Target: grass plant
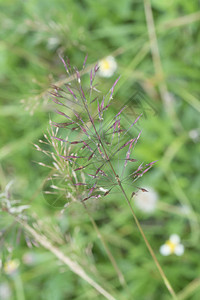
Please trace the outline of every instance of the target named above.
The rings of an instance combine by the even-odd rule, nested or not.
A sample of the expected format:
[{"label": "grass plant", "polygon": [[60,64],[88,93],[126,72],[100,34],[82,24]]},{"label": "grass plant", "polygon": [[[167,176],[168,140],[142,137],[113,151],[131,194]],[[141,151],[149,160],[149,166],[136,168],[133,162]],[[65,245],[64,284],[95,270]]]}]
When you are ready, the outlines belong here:
[{"label": "grass plant", "polygon": [[[90,1],[55,0],[38,2],[33,0],[21,2],[10,0],[0,3],[1,32],[0,53],[0,189],[1,199],[0,222],[0,260],[1,264],[0,287],[0,298],[13,300],[30,299],[53,300],[78,299],[107,299],[166,300],[171,298],[199,300],[199,280],[199,210],[199,132],[199,22],[200,18],[198,1],[131,1],[127,0],[94,2]],[[117,68],[111,77],[100,77],[97,72],[93,89],[90,85],[91,73],[94,78],[94,66],[111,55],[116,62]],[[164,256],[160,251],[161,245],[169,245],[169,238],[174,234],[178,235],[184,248],[184,254]],[[148,187],[157,194],[156,206],[149,212],[142,210],[142,205],[138,206],[135,197],[140,194],[145,195],[140,201],[148,198]],[[59,57],[60,53],[69,56],[71,65],[77,65],[78,70],[72,68],[67,76]],[[141,177],[145,170],[145,165],[154,161],[158,162]],[[161,276],[155,266],[156,257],[160,265],[165,275]],[[109,100],[111,88],[121,75],[113,91],[113,99]],[[87,52],[88,58],[87,66],[81,67]],[[128,162],[125,166],[129,148],[131,152]],[[144,243],[145,235],[148,239],[149,247]],[[15,268],[9,274],[7,266]],[[142,161],[144,168],[137,173]],[[88,101],[85,107],[83,92]],[[128,129],[142,113],[142,115],[132,127]],[[76,123],[61,127],[62,123]],[[48,96],[53,92],[54,102]],[[77,103],[70,89],[79,100]],[[63,102],[67,107],[54,103]],[[170,289],[163,284],[162,277]],[[133,217],[141,230],[133,222]],[[165,281],[165,276],[173,288]],[[87,174],[99,177],[94,179]]]}]

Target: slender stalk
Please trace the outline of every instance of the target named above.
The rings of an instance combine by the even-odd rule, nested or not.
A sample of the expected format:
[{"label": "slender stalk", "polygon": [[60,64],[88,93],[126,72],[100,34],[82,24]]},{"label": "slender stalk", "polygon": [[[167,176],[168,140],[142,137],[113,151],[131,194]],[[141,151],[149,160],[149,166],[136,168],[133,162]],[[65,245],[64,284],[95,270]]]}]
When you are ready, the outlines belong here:
[{"label": "slender stalk", "polygon": [[172,287],[163,270],[159,263],[153,250],[149,243],[143,230],[137,218],[129,200],[121,183],[119,179],[118,178],[118,183],[126,200],[129,207],[131,211],[136,224],[141,234],[148,249],[155,263],[162,278],[169,292],[174,300],[178,299],[177,298],[175,293]]},{"label": "slender stalk", "polygon": [[188,299],[188,297],[195,293],[199,288],[200,290],[200,278],[197,278],[195,279],[191,282],[180,292],[179,293],[177,296],[178,296],[178,300],[181,300]]},{"label": "slender stalk", "polygon": [[22,225],[25,230],[43,247],[49,251],[53,254],[61,261],[70,268],[70,270],[79,276],[84,280],[87,282],[108,300],[116,300],[116,298],[114,297],[89,276],[87,274],[78,263],[72,260],[56,247],[43,235],[39,233],[30,226],[24,221],[17,217],[12,215],[18,223]]},{"label": "slender stalk", "polygon": [[152,9],[150,0],[144,0],[144,7],[145,13],[148,32],[152,57],[153,62],[155,71],[156,74],[159,82],[158,83],[158,89],[166,111],[173,120],[175,125],[175,129],[179,132],[182,128],[182,127],[178,119],[175,111],[173,105],[173,100],[168,90],[168,88],[164,78],[164,73],[161,61],[160,53],[158,45],[157,37],[155,27]]},{"label": "slender stalk", "polygon": [[161,26],[160,25],[161,29],[170,29],[174,27],[178,27],[187,25],[191,23],[198,22],[200,19],[200,13],[198,10],[197,12],[185,15],[186,16],[183,16],[163,22],[163,23]]},{"label": "slender stalk", "polygon": [[[122,185],[118,175],[116,173],[110,161],[109,160],[109,164],[110,164],[115,176],[119,186],[122,192],[131,211],[136,224],[138,228],[147,247],[154,261],[163,280],[169,292],[173,298],[175,300],[177,299],[176,295],[172,287],[163,270],[159,263],[153,250],[149,243],[143,230],[140,224],[132,207],[128,197]],[[104,151],[106,151],[105,149],[102,144]],[[105,153],[105,155],[108,157],[106,152]]]},{"label": "slender stalk", "polygon": [[21,279],[20,274],[17,273],[13,278],[13,280],[16,292],[16,300],[25,300],[24,290],[23,288],[23,284]]},{"label": "slender stalk", "polygon": [[85,203],[83,202],[84,207],[87,213],[94,228],[96,232],[98,237],[101,241],[110,260],[118,276],[119,280],[122,286],[126,286],[126,282],[124,277],[115,260],[115,259],[112,254],[106,242],[97,225],[95,221],[89,211]]}]

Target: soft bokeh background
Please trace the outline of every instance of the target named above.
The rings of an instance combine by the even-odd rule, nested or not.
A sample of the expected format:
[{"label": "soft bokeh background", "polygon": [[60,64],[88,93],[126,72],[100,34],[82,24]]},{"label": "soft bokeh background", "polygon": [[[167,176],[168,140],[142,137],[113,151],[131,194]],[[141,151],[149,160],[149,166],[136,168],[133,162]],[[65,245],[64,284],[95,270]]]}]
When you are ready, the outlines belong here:
[{"label": "soft bokeh background", "polygon": [[[52,233],[56,237],[55,227],[68,237],[68,242],[60,247],[71,257],[79,262],[91,276],[118,299],[154,300],[171,298],[160,276],[132,219],[129,209],[121,196],[106,198],[96,207],[91,208],[95,219],[127,281],[127,287],[121,286],[101,244],[88,219],[79,206],[72,207],[60,218],[59,210],[48,205],[41,192],[43,182],[49,171],[35,163],[46,159],[33,146],[43,135],[49,126],[49,120],[52,116],[54,107],[48,100],[48,92],[50,85],[65,79],[64,68],[58,56],[59,51],[68,56],[72,64],[81,68],[85,55],[88,54],[88,64],[93,64],[107,55],[113,55],[119,67],[110,79],[98,78],[106,93],[120,74],[121,78],[115,90],[115,98],[120,107],[128,102],[130,106],[129,118],[134,118],[143,111],[143,119],[139,124],[142,134],[135,150],[136,159],[146,162],[158,160],[154,168],[137,183],[140,187],[149,188],[156,194],[157,200],[155,209],[148,213],[139,206],[135,206],[139,220],[168,278],[180,299],[199,300],[200,288],[199,230],[200,198],[200,161],[199,157],[200,123],[199,81],[200,73],[200,8],[199,1],[175,0],[150,0],[139,1],[135,0],[101,1],[84,0],[80,1],[67,0],[19,1],[8,0],[0,2],[0,102],[0,183],[2,193],[9,181],[14,180],[12,188],[15,199],[21,199],[23,204],[31,203],[29,214],[36,214],[46,223],[52,225]],[[53,255],[40,247],[28,248],[22,232],[19,240],[19,228],[1,212],[0,216],[2,260],[17,259],[19,263],[17,276],[13,277],[2,271],[0,279],[0,299],[27,299],[61,300],[68,299],[105,299],[91,287],[55,259]],[[184,254],[180,256],[172,255],[164,258],[159,251],[160,246],[174,233],[179,235],[185,248]]]}]

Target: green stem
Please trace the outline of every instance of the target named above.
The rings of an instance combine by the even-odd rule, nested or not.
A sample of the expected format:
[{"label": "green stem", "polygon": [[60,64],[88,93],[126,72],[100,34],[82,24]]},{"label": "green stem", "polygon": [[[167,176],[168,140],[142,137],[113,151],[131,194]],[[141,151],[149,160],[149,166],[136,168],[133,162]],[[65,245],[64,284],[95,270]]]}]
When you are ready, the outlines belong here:
[{"label": "green stem", "polygon": [[200,278],[197,278],[195,279],[191,282],[180,292],[179,293],[177,296],[178,296],[178,300],[190,299],[188,297],[195,293],[196,291],[200,289]]},{"label": "green stem", "polygon": [[131,211],[136,224],[140,232],[147,247],[155,263],[162,278],[169,292],[174,300],[178,299],[177,298],[175,293],[172,287],[163,270],[159,263],[153,250],[149,243],[143,230],[137,218],[129,200],[121,183],[119,179],[118,178],[118,183],[123,193],[127,203]]},{"label": "green stem", "polygon": [[[20,223],[27,232],[43,247],[49,251],[53,254],[61,261],[71,269],[71,271],[78,275],[79,276],[88,283],[108,300],[116,300],[116,298],[114,297],[101,286],[94,280],[89,276],[87,274],[81,266],[76,262],[72,260],[67,256],[59,249],[50,242],[47,238],[47,237],[39,233],[24,221],[17,217],[12,215],[18,223]],[[17,298],[17,300],[25,300],[25,298]]]},{"label": "green stem", "polygon": [[112,254],[106,242],[97,225],[95,221],[89,211],[85,203],[83,202],[84,207],[87,213],[94,228],[96,232],[98,237],[101,241],[110,260],[118,276],[120,282],[122,286],[126,286],[126,282],[124,277],[115,260],[115,259]]},{"label": "green stem", "polygon": [[23,284],[19,273],[16,273],[13,278],[14,286],[15,286],[16,296],[16,300],[25,300],[24,290],[23,288]]}]

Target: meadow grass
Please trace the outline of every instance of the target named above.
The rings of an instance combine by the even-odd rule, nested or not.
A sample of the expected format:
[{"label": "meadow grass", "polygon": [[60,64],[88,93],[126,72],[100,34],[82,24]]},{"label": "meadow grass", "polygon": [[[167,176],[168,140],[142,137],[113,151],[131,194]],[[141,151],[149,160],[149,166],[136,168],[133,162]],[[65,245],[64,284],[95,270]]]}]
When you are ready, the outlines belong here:
[{"label": "meadow grass", "polygon": [[[159,160],[139,181],[132,184],[126,183],[124,189],[127,194],[137,193],[138,189],[151,187],[158,195],[156,209],[149,213],[136,206],[135,195],[131,200],[131,205],[165,274],[172,286],[178,299],[190,299],[194,300],[199,298],[199,201],[199,69],[199,6],[197,1],[139,1],[97,2],[89,1],[51,1],[37,2],[32,1],[15,3],[11,1],[1,4],[1,25],[0,62],[1,99],[0,122],[1,142],[0,157],[1,161],[0,170],[1,194],[10,181],[14,180],[11,192],[2,198],[9,196],[11,200],[20,200],[17,206],[31,205],[25,214],[31,219],[21,220],[15,210],[15,216],[8,216],[5,210],[5,201],[2,207],[0,223],[1,229],[1,257],[3,265],[9,260],[17,258],[20,263],[16,277],[11,276],[3,271],[0,280],[0,288],[6,284],[10,299],[87,299],[111,297],[118,299],[170,299],[170,295],[163,282],[137,228],[134,224],[129,210],[118,190],[112,190],[105,198],[74,201],[60,214],[63,204],[62,199],[57,207],[50,202],[55,198],[43,194],[44,190],[49,187],[48,180],[51,171],[40,166],[38,162],[47,165],[52,164],[52,158],[35,150],[34,143],[49,152],[49,146],[38,143],[49,128],[49,120],[55,123],[63,122],[63,116],[54,114],[55,106],[49,99],[52,84],[61,87],[71,81],[66,75],[58,54],[62,53],[70,58],[71,64],[81,68],[85,55],[88,54],[88,65],[84,70],[83,82],[97,62],[109,55],[115,57],[118,67],[111,78],[98,77],[97,81],[104,95],[120,75],[121,77],[114,90],[114,103],[107,112],[108,119],[112,119],[124,106],[128,104],[128,112],[123,112],[124,124],[129,125],[143,112],[143,115],[135,126],[134,136],[143,130],[134,150],[134,158],[146,164],[153,161]],[[185,249],[183,256],[162,256],[159,250],[172,233],[178,234]],[[83,280],[68,268],[71,262],[75,262]],[[42,241],[45,234],[47,248]],[[51,254],[55,250],[58,260]],[[59,257],[63,258],[62,263],[58,263]],[[134,171],[128,166],[127,172]],[[17,225],[18,220],[23,224]],[[87,213],[83,204],[87,206]]]}]

